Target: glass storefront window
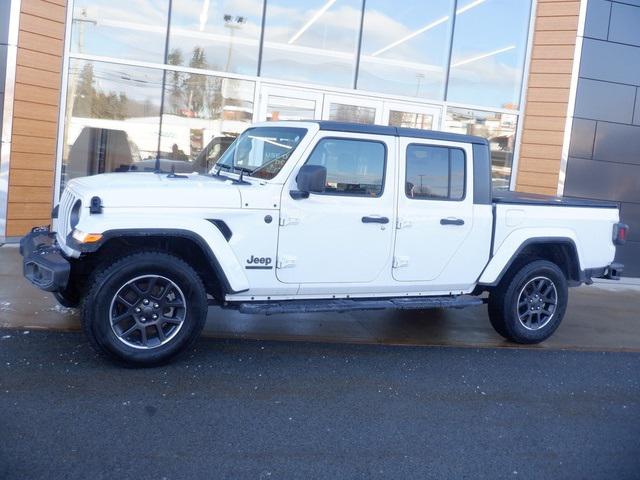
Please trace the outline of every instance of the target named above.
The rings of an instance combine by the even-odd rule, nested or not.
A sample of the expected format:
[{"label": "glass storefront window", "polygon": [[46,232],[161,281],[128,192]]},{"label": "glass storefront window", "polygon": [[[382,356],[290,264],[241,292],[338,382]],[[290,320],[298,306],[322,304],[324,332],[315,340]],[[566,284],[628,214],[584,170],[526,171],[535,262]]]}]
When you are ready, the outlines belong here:
[{"label": "glass storefront window", "polygon": [[160,162],[162,171],[168,171],[173,167],[176,172],[207,172],[221,156],[236,137],[240,133],[251,123],[253,118],[254,82],[192,73],[167,71],[160,146]]},{"label": "glass storefront window", "polygon": [[263,4],[262,0],[219,0],[215,1],[203,0],[198,2],[174,1],[172,5],[168,64],[251,75],[256,75],[257,71]]},{"label": "glass storefront window", "polygon": [[411,128],[431,130],[433,127],[433,115],[421,113],[408,112],[396,110],[389,110],[389,120],[388,124],[391,126],[406,128]]},{"label": "glass storefront window", "polygon": [[268,100],[266,121],[294,120],[311,120],[315,118],[316,106],[316,100],[293,98],[274,95],[269,95]]},{"label": "glass storefront window", "polygon": [[310,0],[303,2],[296,0],[271,0],[267,2],[261,75],[267,77],[350,88],[353,84],[362,5],[361,0]]},{"label": "glass storefront window", "polygon": [[526,47],[531,4],[530,0],[465,0],[466,3],[458,2],[454,33],[447,101],[502,108],[518,108]]},{"label": "glass storefront window", "polygon": [[138,170],[154,170],[158,144],[162,82],[162,70],[72,59],[70,63],[63,154],[62,188],[72,178],[107,172]]},{"label": "glass storefront window", "polygon": [[443,100],[446,66],[449,48],[452,20],[453,0],[431,0],[427,8],[424,3],[413,0],[402,0],[391,2],[387,0],[367,0],[365,12],[359,72],[357,85],[359,89],[407,96]]},{"label": "glass storefront window", "polygon": [[452,132],[483,137],[489,140],[491,153],[492,167],[492,177],[494,189],[503,190],[509,189],[517,124],[517,115],[510,114],[473,110],[462,108],[448,108],[446,117],[445,130]]},{"label": "glass storefront window", "polygon": [[168,8],[169,1],[165,0],[87,0],[74,0],[73,5],[71,51],[75,53],[96,55],[124,59],[164,63]]},{"label": "glass storefront window", "polygon": [[375,119],[376,111],[375,107],[370,107],[338,103],[331,103],[329,110],[329,120],[338,121],[371,124],[375,123]]},{"label": "glass storefront window", "polygon": [[[431,0],[428,4],[407,0],[305,0],[199,0],[195,2],[172,0],[74,0],[73,7],[69,71],[61,180],[62,187],[71,178],[111,171],[154,171],[158,157],[162,171],[207,172],[253,120],[297,120],[314,118],[425,129],[440,128],[490,139],[494,188],[509,188],[518,115],[492,112],[518,110],[532,0]],[[346,92],[356,81],[357,90],[416,98],[412,101]],[[205,70],[237,73],[250,79],[235,79],[205,74]],[[424,99],[446,100],[450,106],[442,123],[442,106]],[[316,85],[312,88],[281,85],[280,80]],[[156,69],[131,65],[139,62],[155,63]],[[264,78],[260,92],[255,92],[258,74]],[[97,61],[109,56],[117,64]],[[355,74],[360,43],[358,79]]]}]

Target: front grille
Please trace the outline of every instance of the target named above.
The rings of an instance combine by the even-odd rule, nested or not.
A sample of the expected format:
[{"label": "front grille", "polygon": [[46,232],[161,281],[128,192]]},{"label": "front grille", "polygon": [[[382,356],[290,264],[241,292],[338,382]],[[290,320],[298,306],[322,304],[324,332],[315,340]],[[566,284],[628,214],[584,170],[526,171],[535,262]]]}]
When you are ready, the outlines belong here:
[{"label": "front grille", "polygon": [[76,199],[72,191],[68,188],[66,188],[61,197],[59,205],[59,212],[57,225],[58,227],[59,238],[64,241],[70,232],[70,214]]}]

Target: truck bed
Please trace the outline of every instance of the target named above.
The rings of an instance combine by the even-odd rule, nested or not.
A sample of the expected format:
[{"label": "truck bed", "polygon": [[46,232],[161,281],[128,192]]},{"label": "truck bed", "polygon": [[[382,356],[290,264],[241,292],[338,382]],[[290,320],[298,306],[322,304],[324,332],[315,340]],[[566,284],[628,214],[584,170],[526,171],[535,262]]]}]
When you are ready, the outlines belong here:
[{"label": "truck bed", "polygon": [[567,244],[578,257],[580,270],[597,269],[610,265],[615,256],[615,245],[613,241],[613,227],[619,220],[619,212],[617,203],[575,198],[571,198],[509,192],[494,193],[493,200],[494,227],[490,255],[490,261],[481,278],[481,283],[492,283],[502,269],[523,248],[530,242]]}]

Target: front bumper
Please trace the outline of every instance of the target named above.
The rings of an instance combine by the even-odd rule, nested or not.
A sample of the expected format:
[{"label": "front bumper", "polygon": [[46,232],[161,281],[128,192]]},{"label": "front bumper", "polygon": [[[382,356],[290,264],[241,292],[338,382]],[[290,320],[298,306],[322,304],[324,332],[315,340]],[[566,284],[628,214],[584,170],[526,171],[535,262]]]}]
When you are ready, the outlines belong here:
[{"label": "front bumper", "polygon": [[37,287],[45,291],[56,292],[64,290],[69,280],[71,266],[69,262],[63,255],[55,239],[55,234],[46,227],[36,227],[20,241],[20,253],[23,257],[23,271],[24,277]]}]

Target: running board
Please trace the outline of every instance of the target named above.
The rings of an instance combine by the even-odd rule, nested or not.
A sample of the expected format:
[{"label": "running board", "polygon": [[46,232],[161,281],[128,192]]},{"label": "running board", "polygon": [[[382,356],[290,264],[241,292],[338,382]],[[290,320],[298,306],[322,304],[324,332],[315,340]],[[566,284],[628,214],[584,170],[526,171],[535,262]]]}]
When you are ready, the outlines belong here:
[{"label": "running board", "polygon": [[405,297],[381,299],[339,299],[317,300],[298,300],[240,303],[237,307],[240,313],[247,314],[259,314],[268,315],[292,313],[342,312],[364,310],[373,310],[396,309],[405,310],[443,308],[462,308],[481,305],[484,303],[483,299],[472,296],[446,296],[442,297]]}]

